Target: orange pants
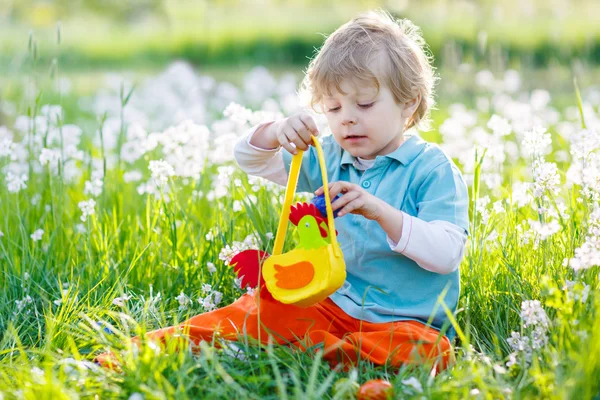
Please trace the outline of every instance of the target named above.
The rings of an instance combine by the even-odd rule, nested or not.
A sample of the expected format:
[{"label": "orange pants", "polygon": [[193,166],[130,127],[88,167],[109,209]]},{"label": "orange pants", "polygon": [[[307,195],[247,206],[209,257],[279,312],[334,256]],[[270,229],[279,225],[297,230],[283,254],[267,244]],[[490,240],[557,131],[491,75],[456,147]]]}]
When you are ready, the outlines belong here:
[{"label": "orange pants", "polygon": [[[428,362],[439,371],[445,369],[454,359],[452,347],[448,339],[436,330],[416,321],[402,321],[386,323],[373,323],[356,319],[349,316],[329,298],[313,306],[305,308],[285,304],[269,299],[260,298],[260,338],[262,343],[266,344],[270,334],[274,342],[296,346],[304,351],[309,347],[323,343],[324,357],[332,366],[341,362],[346,369],[357,362],[359,358],[381,365],[387,363],[396,367],[407,363],[420,364]],[[195,316],[180,325],[157,330],[147,333],[147,339],[162,342],[173,336],[186,335],[195,346],[202,340],[210,342],[217,332],[220,338],[228,340],[239,340],[244,333],[253,338],[258,340],[259,322],[258,297],[245,294],[231,305]],[[110,358],[107,353],[95,359],[104,366]]]}]

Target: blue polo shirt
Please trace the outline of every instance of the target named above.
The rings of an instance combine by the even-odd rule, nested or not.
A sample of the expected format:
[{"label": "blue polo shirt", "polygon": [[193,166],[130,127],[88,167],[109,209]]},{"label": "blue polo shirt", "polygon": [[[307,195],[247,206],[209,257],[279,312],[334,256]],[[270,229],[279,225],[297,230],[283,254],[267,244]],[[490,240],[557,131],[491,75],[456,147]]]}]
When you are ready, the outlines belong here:
[{"label": "blue polo shirt", "polygon": [[[391,249],[386,239],[387,235],[378,223],[355,214],[348,214],[335,220],[339,243],[344,255],[347,271],[346,282],[330,298],[349,315],[355,318],[376,323],[404,320],[416,320],[441,330],[448,317],[441,306],[436,304],[443,291],[448,288],[443,301],[454,313],[458,302],[460,286],[458,269],[446,275],[435,273],[424,269],[411,259]],[[447,221],[463,228],[467,234],[469,228],[467,187],[456,165],[436,144],[429,143],[416,134],[409,137],[393,152],[384,156],[377,156],[374,165],[365,171],[360,171],[353,166],[355,158],[339,146],[332,135],[323,137],[321,141],[327,167],[328,182],[346,181],[358,184],[365,190],[405,213],[426,221],[440,220]],[[311,146],[304,154],[297,188],[297,192],[313,192],[322,186],[321,173],[315,148]],[[292,158],[290,153],[283,151],[284,163],[288,174]],[[453,328],[445,332],[451,339],[454,335]]]}]

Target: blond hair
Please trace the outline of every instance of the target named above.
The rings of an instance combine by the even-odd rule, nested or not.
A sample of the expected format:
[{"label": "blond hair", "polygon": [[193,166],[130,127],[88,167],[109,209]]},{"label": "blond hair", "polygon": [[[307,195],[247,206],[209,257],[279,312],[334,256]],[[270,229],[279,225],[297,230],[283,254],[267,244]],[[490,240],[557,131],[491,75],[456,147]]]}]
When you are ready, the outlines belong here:
[{"label": "blond hair", "polygon": [[322,105],[324,95],[331,96],[332,84],[340,93],[345,94],[341,89],[340,85],[344,78],[376,86],[379,92],[382,81],[391,91],[397,104],[403,103],[420,96],[420,102],[414,114],[407,120],[405,130],[414,126],[425,130],[429,128],[429,111],[434,106],[433,90],[436,80],[432,63],[432,56],[419,28],[407,19],[396,19],[384,10],[375,10],[360,14],[355,18],[340,27],[327,37],[322,47],[308,65],[301,87],[301,93],[310,99],[310,107],[317,112],[315,105]]}]

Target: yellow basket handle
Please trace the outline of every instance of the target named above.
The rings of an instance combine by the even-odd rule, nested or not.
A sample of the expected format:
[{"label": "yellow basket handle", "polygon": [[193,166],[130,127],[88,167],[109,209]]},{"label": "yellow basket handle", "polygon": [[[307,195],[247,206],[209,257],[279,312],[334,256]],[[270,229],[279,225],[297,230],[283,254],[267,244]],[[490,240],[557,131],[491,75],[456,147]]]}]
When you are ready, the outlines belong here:
[{"label": "yellow basket handle", "polygon": [[[297,154],[293,156],[290,168],[289,176],[285,194],[283,208],[281,212],[280,219],[274,244],[273,255],[278,255],[282,253],[286,233],[287,225],[289,221],[290,209],[295,193],[302,161],[303,151],[299,150]],[[338,246],[335,230],[333,212],[332,210],[328,187],[327,172],[323,153],[321,145],[315,136],[311,136],[315,147],[317,151],[321,172],[326,206],[329,234],[334,251],[334,254],[337,258],[342,256]]]}]

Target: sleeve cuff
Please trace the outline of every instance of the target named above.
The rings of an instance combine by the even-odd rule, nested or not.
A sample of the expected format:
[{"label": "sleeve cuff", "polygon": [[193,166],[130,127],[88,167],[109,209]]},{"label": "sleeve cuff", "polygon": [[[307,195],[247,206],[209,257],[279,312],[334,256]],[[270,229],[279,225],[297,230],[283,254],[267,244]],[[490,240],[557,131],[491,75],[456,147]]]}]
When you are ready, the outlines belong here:
[{"label": "sleeve cuff", "polygon": [[401,236],[398,242],[394,242],[390,237],[386,235],[387,242],[392,250],[399,253],[403,253],[408,245],[412,232],[412,228],[413,218],[405,212],[402,212],[403,216],[403,224]]},{"label": "sleeve cuff", "polygon": [[247,135],[246,140],[247,145],[253,149],[258,151],[265,152],[275,152],[279,151],[281,146],[276,147],[278,148],[270,149],[266,149],[252,145],[250,142],[253,136],[257,130],[261,127],[272,123],[275,122],[274,119],[273,121],[269,121],[261,123],[252,128],[249,134]]}]

